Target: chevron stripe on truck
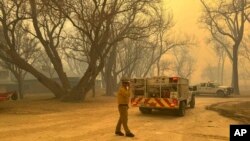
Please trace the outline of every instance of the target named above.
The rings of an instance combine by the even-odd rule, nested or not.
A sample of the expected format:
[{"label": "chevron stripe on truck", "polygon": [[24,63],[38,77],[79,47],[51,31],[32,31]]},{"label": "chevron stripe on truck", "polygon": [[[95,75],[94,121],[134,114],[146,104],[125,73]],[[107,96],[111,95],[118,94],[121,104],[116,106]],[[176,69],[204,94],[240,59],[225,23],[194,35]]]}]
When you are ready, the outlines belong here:
[{"label": "chevron stripe on truck", "polygon": [[151,113],[153,109],[154,110],[172,109],[177,112],[178,116],[184,116],[185,114],[186,107],[189,106],[192,108],[196,107],[195,106],[195,95],[191,92],[193,91],[189,91],[189,83],[188,79],[184,78],[178,77],[158,76],[160,77],[140,78],[135,78],[130,80],[131,84],[131,89],[132,93],[131,104],[132,107],[139,107],[139,110],[144,114]]},{"label": "chevron stripe on truck", "polygon": [[143,107],[160,108],[166,108],[175,109],[179,108],[179,104],[178,99],[166,98],[149,98],[137,97],[135,98],[131,98],[131,106],[136,107]]}]

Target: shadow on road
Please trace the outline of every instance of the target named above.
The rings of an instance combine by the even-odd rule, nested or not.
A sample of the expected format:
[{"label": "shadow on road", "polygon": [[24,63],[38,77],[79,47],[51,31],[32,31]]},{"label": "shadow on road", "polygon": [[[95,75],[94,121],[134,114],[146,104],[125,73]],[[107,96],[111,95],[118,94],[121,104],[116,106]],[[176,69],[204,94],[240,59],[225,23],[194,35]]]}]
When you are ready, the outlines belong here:
[{"label": "shadow on road", "polygon": [[[177,111],[178,110],[165,110],[167,109],[161,110],[156,110],[154,109],[151,113],[147,114],[144,114],[139,111],[138,112],[135,116],[137,116],[141,118],[146,117],[150,117],[164,119],[175,119],[180,117],[181,118],[178,114]],[[189,110],[189,108],[185,109],[187,110],[186,112],[190,111]]]}]

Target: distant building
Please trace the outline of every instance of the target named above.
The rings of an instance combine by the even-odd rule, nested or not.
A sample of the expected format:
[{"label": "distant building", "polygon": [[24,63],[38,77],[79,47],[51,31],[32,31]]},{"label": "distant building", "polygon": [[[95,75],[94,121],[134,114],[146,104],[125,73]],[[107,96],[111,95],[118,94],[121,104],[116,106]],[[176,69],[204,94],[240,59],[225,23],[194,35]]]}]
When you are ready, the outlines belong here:
[{"label": "distant building", "polygon": [[14,77],[10,71],[2,68],[0,68],[0,92],[10,91],[13,90],[17,90],[17,84],[14,78]]},{"label": "distant building", "polygon": [[[3,92],[17,90],[18,88],[18,86],[16,81],[13,75],[9,70],[0,68],[0,92]],[[34,76],[29,73],[26,74],[23,86],[24,93],[39,93],[50,92],[48,88],[47,88],[38,81]],[[76,85],[80,79],[81,78],[75,75],[69,74],[67,74],[72,76],[68,77],[69,80],[72,86]],[[100,79],[99,81],[97,78],[95,86],[97,88],[102,88],[102,84]],[[58,82],[60,83],[59,79],[55,72],[54,78],[51,78]]]}]

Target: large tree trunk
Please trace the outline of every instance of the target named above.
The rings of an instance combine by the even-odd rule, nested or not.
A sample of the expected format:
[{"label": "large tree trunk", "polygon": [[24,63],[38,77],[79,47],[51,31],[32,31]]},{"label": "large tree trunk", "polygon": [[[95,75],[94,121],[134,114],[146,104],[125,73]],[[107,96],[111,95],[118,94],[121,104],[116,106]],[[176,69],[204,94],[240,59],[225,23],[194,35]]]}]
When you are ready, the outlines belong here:
[{"label": "large tree trunk", "polygon": [[[106,84],[105,75],[105,71],[103,69],[101,72],[101,77],[102,81],[101,79],[102,87],[102,88],[106,88]],[[105,69],[105,68],[104,67],[104,69]]]},{"label": "large tree trunk", "polygon": [[238,47],[236,44],[233,48],[233,82],[234,94],[239,95],[240,93],[239,89],[238,74]]},{"label": "large tree trunk", "polygon": [[112,74],[113,71],[112,71],[114,67],[115,64],[116,66],[116,48],[113,48],[111,52],[110,51],[110,55],[107,60],[105,68],[105,74],[106,90],[106,95],[110,96],[113,95],[114,91],[115,91],[116,85],[114,79],[115,79],[113,75]]},{"label": "large tree trunk", "polygon": [[111,77],[107,77],[106,82],[107,83],[106,87],[107,85],[106,90],[106,95],[108,96],[112,96],[114,92],[115,84],[114,86],[113,76],[109,76]]},{"label": "large tree trunk", "polygon": [[158,60],[157,63],[157,76],[160,76],[160,60]]},{"label": "large tree trunk", "polygon": [[24,80],[23,80],[22,76],[20,76],[17,78],[18,84],[18,90],[19,98],[22,99],[23,99],[24,96],[23,85]]},{"label": "large tree trunk", "polygon": [[13,65],[9,67],[9,69],[15,77],[15,78],[17,82],[17,88],[18,94],[18,98],[23,99],[24,95],[23,88],[24,78],[25,74],[22,72],[24,71],[19,68],[15,66],[17,65]]},{"label": "large tree trunk", "polygon": [[221,75],[220,80],[221,78],[220,82],[223,86],[224,82],[224,68],[225,60],[223,56],[222,61],[221,70],[220,75],[221,73],[220,77]]},{"label": "large tree trunk", "polygon": [[[71,88],[69,81],[65,72],[64,71],[60,55],[57,50],[56,48],[59,46],[55,45],[54,40],[52,35],[54,32],[47,30],[49,31],[46,31],[45,35],[47,34],[49,40],[46,40],[43,36],[39,26],[39,21],[37,16],[40,15],[38,13],[37,5],[35,0],[30,0],[31,12],[32,23],[35,31],[36,31],[36,36],[44,47],[45,51],[54,67],[55,71],[56,71],[61,83],[62,87],[61,88],[64,92],[62,93],[64,93]],[[58,28],[61,30],[58,26],[54,26],[55,29]],[[61,16],[60,18],[62,18]]]},{"label": "large tree trunk", "polygon": [[96,94],[95,81],[94,82],[92,86],[92,97],[95,97],[96,95]]},{"label": "large tree trunk", "polygon": [[69,91],[68,91],[66,95],[63,96],[61,100],[65,102],[80,102],[84,101],[85,98],[88,92],[91,90],[95,79],[93,81],[93,77],[90,75],[86,75],[86,72],[84,76],[85,77],[82,77],[78,84]]},{"label": "large tree trunk", "polygon": [[75,86],[62,97],[62,101],[69,102],[79,102],[84,101],[85,98],[87,94],[92,88],[95,82],[97,75],[100,73],[104,66],[104,61],[102,60],[101,59],[98,66],[96,66],[97,58],[94,57],[93,61],[90,62],[88,67],[84,75],[80,80],[76,86]]}]

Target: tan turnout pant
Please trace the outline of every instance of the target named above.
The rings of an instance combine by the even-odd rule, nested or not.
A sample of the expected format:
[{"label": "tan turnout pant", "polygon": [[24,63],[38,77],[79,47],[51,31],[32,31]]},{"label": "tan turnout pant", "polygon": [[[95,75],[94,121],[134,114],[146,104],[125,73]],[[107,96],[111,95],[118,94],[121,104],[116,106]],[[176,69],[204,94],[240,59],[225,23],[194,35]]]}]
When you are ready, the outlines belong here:
[{"label": "tan turnout pant", "polygon": [[123,105],[119,105],[118,108],[120,116],[118,121],[117,124],[116,128],[116,132],[120,132],[121,130],[121,125],[123,125],[123,127],[126,133],[130,133],[130,131],[127,124],[128,124],[128,106]]}]

